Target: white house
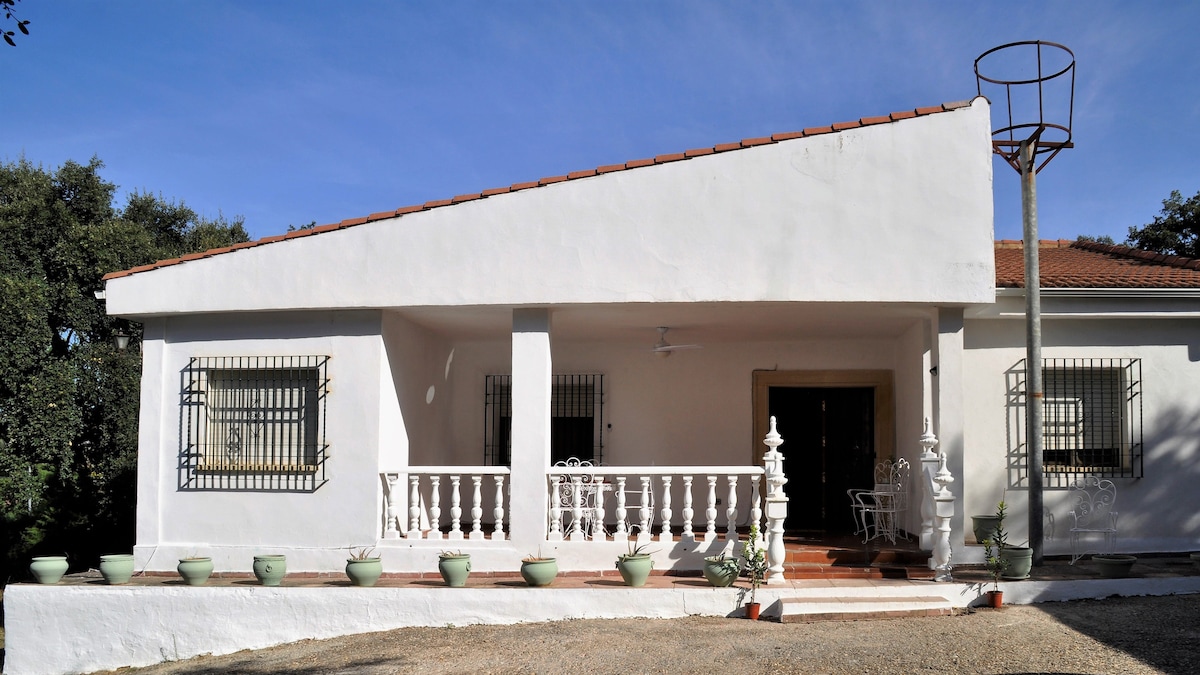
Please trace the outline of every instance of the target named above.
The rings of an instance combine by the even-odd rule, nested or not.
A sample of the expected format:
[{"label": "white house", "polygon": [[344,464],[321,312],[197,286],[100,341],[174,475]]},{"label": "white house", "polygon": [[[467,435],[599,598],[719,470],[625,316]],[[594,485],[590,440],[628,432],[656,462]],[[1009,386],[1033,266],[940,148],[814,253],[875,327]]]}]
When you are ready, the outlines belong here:
[{"label": "white house", "polygon": [[[1024,336],[1019,244],[993,242],[989,105],[982,98],[602,167],[414,206],[149,265],[105,277],[108,312],[144,323],[136,559],[147,570],[171,570],[181,556],[203,551],[223,570],[248,570],[254,553],[287,553],[290,570],[341,570],[348,547],[377,546],[388,572],[431,571],[440,548],[472,552],[476,570],[512,570],[526,553],[555,551],[565,569],[607,569],[626,535],[647,519],[667,565],[693,567],[701,554],[724,547],[727,528],[762,518],[762,461],[768,416],[777,417],[787,477],[787,529],[834,533],[853,529],[846,489],[871,486],[875,461],[900,456],[919,467],[924,419],[929,419],[953,482],[949,541],[955,562],[980,559],[964,515],[991,512],[1003,494],[1013,506],[1010,540],[1025,538],[1023,404]],[[1047,554],[1067,553],[1067,481],[1078,473],[1104,473],[1118,484],[1121,551],[1173,551],[1197,548],[1200,535],[1199,437],[1200,273],[1195,262],[1146,257],[1124,248],[1054,242],[1043,251],[1047,421]],[[598,505],[553,504],[553,480],[561,474],[602,478]],[[930,515],[915,507],[929,490],[913,473],[912,503],[902,525],[929,543]],[[594,472],[551,469],[568,456],[602,465]],[[655,352],[660,326],[668,343],[703,347]]]}]

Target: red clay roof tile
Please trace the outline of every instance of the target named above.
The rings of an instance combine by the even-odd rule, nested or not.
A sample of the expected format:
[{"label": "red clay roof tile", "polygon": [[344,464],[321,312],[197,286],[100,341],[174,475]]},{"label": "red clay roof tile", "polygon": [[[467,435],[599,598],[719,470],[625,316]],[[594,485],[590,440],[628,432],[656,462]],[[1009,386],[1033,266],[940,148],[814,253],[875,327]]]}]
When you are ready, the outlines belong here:
[{"label": "red clay roof tile", "polygon": [[503,194],[510,192],[513,189],[510,187],[503,187],[501,188],[494,188],[485,190],[480,194],[484,197],[488,197],[496,195]]},{"label": "red clay roof tile", "polygon": [[879,116],[875,117],[865,117],[860,119],[860,124],[864,126],[888,123],[892,121],[891,116]]},{"label": "red clay roof tile", "polygon": [[480,193],[472,193],[470,194],[465,194],[456,196],[452,199],[452,203],[459,203],[469,201],[477,200],[483,197]]},{"label": "red clay roof tile", "polygon": [[739,141],[734,143],[728,143],[718,144],[714,146],[714,152],[724,152],[734,150],[738,150],[742,149],[742,145]]},{"label": "red clay roof tile", "polygon": [[687,150],[683,154],[688,158],[712,154],[716,151],[711,146],[706,148],[702,148]]},{"label": "red clay roof tile", "polygon": [[[1123,246],[1065,240],[1049,241],[1039,241],[1039,272],[1041,288],[1200,288],[1200,270],[1193,266],[1194,260],[1178,256],[1166,256]],[[1024,250],[1021,242],[1009,240],[997,242],[995,247],[997,287],[1024,288]]]},{"label": "red clay roof tile", "polygon": [[755,138],[743,139],[740,144],[744,147],[751,147],[760,145],[769,144],[773,142],[770,137],[757,137]]},{"label": "red clay roof tile", "polygon": [[825,126],[823,127],[811,127],[803,129],[803,134],[806,136],[811,136],[825,134],[833,132],[833,126]]},{"label": "red clay roof tile", "polygon": [[587,177],[591,177],[596,175],[597,173],[595,169],[589,169],[591,170],[579,171],[571,172],[567,174],[567,178],[572,180]]},{"label": "red clay roof tile", "polygon": [[840,122],[832,124],[832,129],[835,131],[841,131],[859,127],[860,123],[857,121],[849,121],[847,122]]},{"label": "red clay roof tile", "polygon": [[625,165],[627,169],[639,168],[640,167],[650,166],[654,164],[654,159],[639,159],[627,161]]},{"label": "red clay roof tile", "polygon": [[597,168],[596,171],[598,174],[614,172],[615,171],[622,171],[626,169],[625,164],[614,164],[610,165],[605,165]]},{"label": "red clay roof tile", "polygon": [[945,111],[943,106],[932,106],[930,107],[920,107],[915,109],[916,115],[927,115],[941,112]]},{"label": "red clay roof tile", "polygon": [[511,191],[516,191],[538,187],[539,187],[539,181],[529,181],[527,182],[516,183],[511,186]]},{"label": "red clay roof tile", "polygon": [[560,176],[555,176],[543,178],[538,181],[538,185],[542,186],[564,181],[568,180],[568,176],[564,175],[558,175]]},{"label": "red clay roof tile", "polygon": [[789,132],[774,134],[772,134],[770,138],[775,142],[781,142],[787,140],[804,137],[804,131],[796,131],[794,132]]},{"label": "red clay roof tile", "polygon": [[906,119],[910,119],[918,116],[914,110],[910,110],[906,111],[900,111],[891,113],[889,116],[893,121],[896,121]]},{"label": "red clay roof tile", "polygon": [[681,152],[682,153],[674,153],[655,156],[654,161],[657,164],[670,163],[668,162],[679,161],[685,159],[685,154]]}]

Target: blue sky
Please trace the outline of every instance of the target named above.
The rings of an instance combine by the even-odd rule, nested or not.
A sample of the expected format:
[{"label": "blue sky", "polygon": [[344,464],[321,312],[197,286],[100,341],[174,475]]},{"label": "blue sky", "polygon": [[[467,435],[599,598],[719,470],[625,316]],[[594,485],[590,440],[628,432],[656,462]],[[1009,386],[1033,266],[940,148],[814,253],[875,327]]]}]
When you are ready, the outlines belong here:
[{"label": "blue sky", "polygon": [[[280,1],[23,0],[15,7],[32,32],[13,49],[0,43],[0,160],[28,159],[49,167],[99,156],[122,193],[145,189],[184,202],[206,216],[244,216],[253,239],[283,232],[289,224],[320,224],[581,169],[974,97],[974,58],[1005,42],[1040,39],[1065,44],[1077,59],[1073,150],[1065,151],[1038,176],[1041,238],[1107,234],[1122,242],[1129,226],[1149,223],[1173,188],[1189,196],[1200,190],[1200,60],[1193,43],[1200,2],[873,2],[435,1]],[[1021,238],[1019,181],[1013,169],[995,159],[996,238]]]}]

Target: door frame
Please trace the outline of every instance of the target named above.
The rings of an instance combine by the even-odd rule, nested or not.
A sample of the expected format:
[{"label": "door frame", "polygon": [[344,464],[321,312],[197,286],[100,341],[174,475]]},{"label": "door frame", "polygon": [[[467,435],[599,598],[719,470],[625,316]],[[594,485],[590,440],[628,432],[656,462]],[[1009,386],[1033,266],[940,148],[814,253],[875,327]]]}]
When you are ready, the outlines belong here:
[{"label": "door frame", "polygon": [[[852,388],[871,387],[874,392],[875,441],[875,462],[895,456],[894,370],[801,370],[791,371],[769,370],[754,370],[753,375],[752,403],[754,419],[753,424],[753,439],[751,461],[761,467],[767,447],[762,441],[769,431],[769,388],[774,387],[831,388]],[[787,470],[787,436],[785,430],[780,433],[784,441],[780,449],[785,458],[785,475]]]}]

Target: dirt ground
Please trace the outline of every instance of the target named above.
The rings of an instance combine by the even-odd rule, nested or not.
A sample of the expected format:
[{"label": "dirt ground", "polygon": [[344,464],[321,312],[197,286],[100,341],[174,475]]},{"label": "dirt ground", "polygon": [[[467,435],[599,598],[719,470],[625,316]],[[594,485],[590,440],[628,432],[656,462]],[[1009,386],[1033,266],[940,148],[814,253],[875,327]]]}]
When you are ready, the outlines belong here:
[{"label": "dirt ground", "polygon": [[731,671],[758,673],[1148,673],[1187,674],[1200,672],[1200,595],[1142,598],[1115,598],[981,610],[959,616],[847,622],[822,622],[793,624],[699,617],[669,620],[580,620],[509,626],[477,626],[404,629],[318,641],[306,641],[265,649],[116,671],[123,674],[320,673],[696,673]]}]

